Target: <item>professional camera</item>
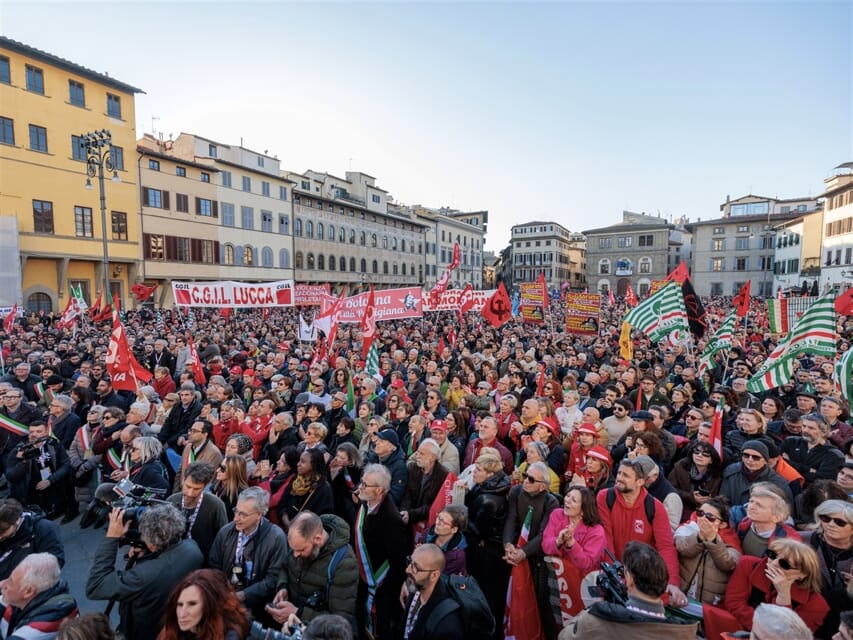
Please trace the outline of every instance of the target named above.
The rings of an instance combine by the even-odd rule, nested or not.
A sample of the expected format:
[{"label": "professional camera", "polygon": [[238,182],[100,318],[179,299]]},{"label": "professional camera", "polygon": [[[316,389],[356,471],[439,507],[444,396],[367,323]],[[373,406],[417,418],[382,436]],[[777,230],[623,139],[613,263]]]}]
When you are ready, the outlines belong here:
[{"label": "professional camera", "polygon": [[260,623],[256,621],[252,623],[247,640],[302,640],[303,627],[299,624],[290,627],[289,633],[282,631],[278,631],[271,629],[264,629]]},{"label": "professional camera", "polygon": [[600,562],[600,571],[596,579],[596,587],[598,591],[598,597],[603,597],[605,601],[623,605],[627,604],[627,588],[624,578],[624,566],[611,554],[609,550],[605,549],[612,563]]},{"label": "professional camera", "polygon": [[38,458],[41,454],[41,445],[50,439],[50,435],[36,440],[33,442],[25,441],[16,446],[16,452],[22,452],[22,460],[32,460]]},{"label": "professional camera", "polygon": [[123,522],[131,524],[127,534],[121,539],[122,543],[137,547],[144,547],[139,534],[139,519],[147,508],[159,504],[167,504],[162,500],[154,496],[165,496],[165,490],[157,488],[146,487],[132,483],[129,479],[125,478],[113,487],[113,493],[118,497],[111,502],[112,508],[124,509]]}]

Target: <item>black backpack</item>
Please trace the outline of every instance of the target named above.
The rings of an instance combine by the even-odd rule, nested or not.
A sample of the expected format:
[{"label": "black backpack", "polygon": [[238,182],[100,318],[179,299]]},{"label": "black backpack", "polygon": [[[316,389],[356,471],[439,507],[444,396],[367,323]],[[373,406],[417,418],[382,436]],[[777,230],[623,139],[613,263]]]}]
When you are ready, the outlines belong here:
[{"label": "black backpack", "polygon": [[[644,501],[644,505],[646,517],[650,525],[653,523],[655,514],[655,499],[651,494],[647,492]],[[608,509],[611,513],[616,501],[616,491],[613,487],[606,489],[606,504]]]},{"label": "black backpack", "polygon": [[495,628],[495,619],[488,603],[475,578],[468,576],[452,575],[442,577],[448,592],[449,597],[438,604],[425,622],[425,637],[429,638],[435,636],[435,629],[442,619],[458,609],[462,618],[466,640],[486,640],[493,635]]}]

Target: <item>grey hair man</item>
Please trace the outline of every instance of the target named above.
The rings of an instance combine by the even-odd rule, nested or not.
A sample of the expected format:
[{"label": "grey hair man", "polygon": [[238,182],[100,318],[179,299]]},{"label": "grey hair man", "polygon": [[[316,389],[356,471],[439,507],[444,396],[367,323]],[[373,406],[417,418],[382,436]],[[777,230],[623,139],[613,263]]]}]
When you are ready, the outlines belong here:
[{"label": "grey hair man", "polygon": [[422,441],[414,455],[414,460],[408,463],[408,476],[406,489],[402,497],[400,514],[404,522],[414,529],[416,542],[422,542],[426,532],[430,509],[442,487],[448,474],[448,470],[438,463],[441,453],[440,445],[430,437]]},{"label": "grey hair man", "polygon": [[784,638],[788,640],[812,640],[813,636],[811,631],[799,615],[791,609],[777,605],[762,603],[755,609],[750,636],[751,640],[762,640],[766,638]]},{"label": "grey hair man", "polygon": [[790,463],[803,477],[806,483],[811,483],[818,479],[835,479],[839,470],[844,462],[844,453],[828,442],[831,427],[821,413],[813,412],[802,416],[802,436],[790,436],[783,441],[781,448],[782,457]]},{"label": "grey hair man", "polygon": [[50,638],[54,636],[45,634],[45,628],[56,629],[62,621],[76,616],[77,610],[76,600],[68,591],[68,585],[60,579],[60,568],[57,558],[49,553],[36,553],[28,556],[14,569],[11,575],[0,583],[4,603],[3,620],[4,637],[11,639],[24,638]]}]

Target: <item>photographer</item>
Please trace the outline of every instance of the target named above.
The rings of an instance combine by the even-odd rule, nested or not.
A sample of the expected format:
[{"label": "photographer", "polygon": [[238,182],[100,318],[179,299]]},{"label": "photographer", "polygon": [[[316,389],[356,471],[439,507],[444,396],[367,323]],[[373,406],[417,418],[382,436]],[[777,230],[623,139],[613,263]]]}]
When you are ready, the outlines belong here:
[{"label": "photographer", "polygon": [[669,578],[667,566],[660,554],[652,547],[644,543],[633,541],[627,544],[623,553],[624,577],[628,597],[625,605],[604,601],[596,603],[583,612],[559,634],[559,640],[594,638],[598,640],[622,640],[630,634],[631,640],[659,640],[660,638],[694,640],[697,632],[697,623],[684,621],[674,617],[667,619],[661,597],[666,592]]},{"label": "photographer", "polygon": [[36,420],[30,425],[27,442],[21,443],[9,453],[6,463],[6,476],[10,484],[10,495],[24,504],[37,504],[51,518],[65,514],[64,494],[65,484],[71,473],[70,461],[67,452],[56,439],[49,437],[47,427],[43,420]]},{"label": "photographer", "polygon": [[288,532],[288,544],[290,549],[285,566],[278,579],[277,592],[272,604],[265,609],[278,623],[285,623],[291,614],[297,614],[300,619],[306,622],[325,612],[341,615],[355,628],[355,602],[359,575],[354,553],[349,546],[350,528],[344,520],[334,515],[319,516],[310,512],[303,512],[294,519]]},{"label": "photographer", "polygon": [[115,600],[119,602],[120,619],[119,630],[124,633],[126,640],[154,640],[159,632],[160,624],[172,587],[192,571],[203,567],[203,556],[196,543],[189,539],[182,539],[186,529],[186,519],[180,511],[170,504],[159,504],[144,510],[139,518],[138,529],[143,548],[131,550],[131,558],[124,571],[114,567],[120,541],[128,534],[131,523],[124,520],[125,510],[115,509],[111,512],[106,536],[96,551],[91,572],[86,585],[86,594],[89,599]]},{"label": "photographer", "polygon": [[65,562],[64,549],[60,537],[59,526],[50,520],[33,513],[25,512],[21,504],[15,499],[0,499],[0,580],[6,580],[18,564],[30,554],[45,552],[50,553],[56,557],[61,568]]}]

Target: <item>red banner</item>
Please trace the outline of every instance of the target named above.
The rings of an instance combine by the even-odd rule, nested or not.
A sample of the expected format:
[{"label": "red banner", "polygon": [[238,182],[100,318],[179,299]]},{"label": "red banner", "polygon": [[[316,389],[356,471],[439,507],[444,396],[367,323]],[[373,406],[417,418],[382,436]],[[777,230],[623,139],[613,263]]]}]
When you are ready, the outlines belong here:
[{"label": "red banner", "polygon": [[520,283],[520,304],[519,308],[523,322],[535,324],[544,324],[545,320],[545,306],[547,303],[546,292],[542,282]]},{"label": "red banner", "polygon": [[[459,309],[462,301],[461,298],[464,290],[456,289],[444,291],[441,295],[437,305],[433,305],[427,296],[423,302],[423,309],[425,312],[430,311],[455,311]],[[480,312],[488,299],[495,293],[495,289],[489,290],[474,290],[470,292],[471,300],[471,304],[470,311]]]},{"label": "red banner", "polygon": [[330,296],[330,284],[324,284],[320,285],[294,284],[294,297],[296,305],[305,306],[321,306],[323,296]]},{"label": "red banner", "polygon": [[290,306],[294,304],[293,290],[294,286],[292,279],[272,282],[256,283],[246,283],[231,281],[203,282],[172,282],[174,301],[176,305],[187,307],[241,307],[264,308]]},{"label": "red banner", "polygon": [[600,313],[601,307],[601,294],[567,293],[566,298],[566,332],[578,335],[598,335]]},{"label": "red banner", "polygon": [[[423,317],[422,290],[418,287],[408,287],[404,288],[375,290],[375,317],[376,321],[416,318]],[[338,323],[361,323],[363,312],[368,305],[369,292],[364,292],[344,299],[338,317]],[[333,304],[335,297],[325,296],[321,306],[323,314]]]},{"label": "red banner", "polygon": [[569,624],[585,607],[581,597],[580,586],[584,576],[573,563],[563,561],[561,557],[551,556],[545,556],[545,561],[549,563],[555,574],[557,587],[559,594],[559,601],[563,627]]}]

